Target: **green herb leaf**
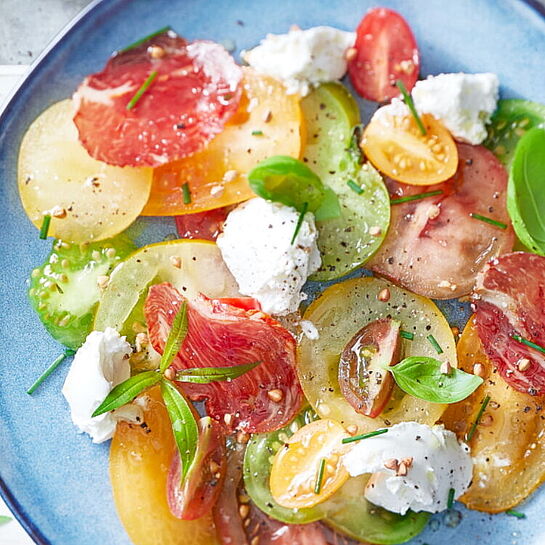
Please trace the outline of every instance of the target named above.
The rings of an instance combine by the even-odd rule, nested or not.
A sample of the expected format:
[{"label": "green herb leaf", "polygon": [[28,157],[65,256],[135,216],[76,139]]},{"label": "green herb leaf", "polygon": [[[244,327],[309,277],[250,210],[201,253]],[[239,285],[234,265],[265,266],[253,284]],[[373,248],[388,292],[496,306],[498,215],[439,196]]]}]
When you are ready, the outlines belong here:
[{"label": "green herb leaf", "polygon": [[432,334],[430,334],[426,337],[428,341],[431,344],[438,354],[442,354],[443,352],[443,350],[435,338]]},{"label": "green herb leaf", "polygon": [[393,374],[398,386],[404,391],[414,397],[434,403],[455,403],[464,399],[476,390],[483,382],[482,378],[454,368],[447,375],[441,372],[442,362],[430,357],[408,357],[396,365],[385,368]]},{"label": "green herb leaf", "polygon": [[181,370],[177,372],[175,380],[181,382],[199,383],[203,384],[221,381],[229,381],[237,378],[252,370],[256,367],[261,364],[261,361],[253,362],[252,363],[226,367],[193,368]]},{"label": "green herb leaf", "polygon": [[361,140],[363,133],[364,128],[363,124],[356,124],[352,129],[352,133],[350,138],[349,145],[347,150],[349,158],[354,165],[359,166],[363,164],[365,160],[360,145]]},{"label": "green herb leaf", "polygon": [[315,220],[318,222],[340,218],[341,216],[341,209],[338,196],[331,188],[326,186],[322,203],[315,212]]},{"label": "green herb leaf", "polygon": [[198,438],[199,437],[197,424],[191,408],[185,398],[180,392],[170,381],[161,380],[161,390],[164,402],[171,421],[174,437],[179,452],[181,463],[181,473],[183,481],[194,460],[197,448]]},{"label": "green herb leaf", "polygon": [[123,53],[130,50],[134,49],[139,46],[151,39],[170,30],[171,28],[170,26],[166,26],[134,42],[127,46],[122,49],[118,50],[118,53]]},{"label": "green herb leaf", "polygon": [[454,503],[455,489],[450,487],[448,495],[447,504],[448,509],[452,509]]},{"label": "green herb leaf", "polygon": [[524,513],[511,509],[505,511],[506,514],[517,518],[522,519],[526,518],[526,515]]},{"label": "green herb leaf", "polygon": [[518,342],[534,349],[540,352],[545,354],[545,347],[542,346],[526,339],[516,334],[512,334],[512,338]]},{"label": "green herb leaf", "polygon": [[491,399],[488,394],[483,400],[480,408],[477,414],[476,418],[471,427],[469,431],[466,435],[466,441],[470,441],[472,438],[480,422],[481,418],[485,411],[487,406]]},{"label": "green herb leaf", "polygon": [[402,80],[397,80],[396,85],[402,94],[403,100],[409,109],[414,118],[417,125],[422,135],[425,136],[427,133],[426,129],[421,119],[416,110],[412,97],[407,90]]},{"label": "green herb leaf", "polygon": [[254,136],[262,136],[264,134],[263,131],[259,130],[253,130],[251,134]]},{"label": "green herb leaf", "polygon": [[2,525],[12,521],[13,520],[12,518],[8,516],[0,515],[0,525]]},{"label": "green herb leaf", "polygon": [[391,199],[390,202],[391,205],[401,204],[407,202],[409,202],[426,198],[443,194],[443,190],[434,190],[436,191],[427,192],[419,194],[403,197]]},{"label": "green herb leaf", "polygon": [[537,253],[545,256],[545,130],[538,128],[532,128],[521,138],[516,147],[514,157],[511,165],[508,188],[507,207],[516,233],[522,243]]},{"label": "green herb leaf", "polygon": [[315,486],[314,488],[314,492],[317,496],[321,491],[324,474],[326,462],[326,458],[322,458],[320,461],[316,476]]},{"label": "green herb leaf", "polygon": [[300,212],[296,225],[291,241],[291,245],[293,245],[298,235],[308,209],[308,203],[304,203],[303,209]]},{"label": "green herb leaf", "polygon": [[286,156],[274,156],[260,162],[248,175],[249,184],[253,191],[259,196],[270,201],[281,203],[294,208],[301,212],[306,203],[307,210],[314,212],[321,206],[325,197],[325,187],[318,176],[300,160]]},{"label": "green herb leaf", "polygon": [[43,240],[47,239],[51,220],[51,214],[47,214],[43,216],[43,218],[39,236],[40,239]]},{"label": "green herb leaf", "polygon": [[145,93],[156,78],[159,72],[155,71],[152,71],[135,94],[128,103],[126,107],[127,110],[130,110],[134,108],[143,95]]},{"label": "green herb leaf", "polygon": [[178,353],[187,334],[188,329],[187,306],[187,302],[184,300],[173,321],[173,323],[166,342],[160,364],[160,371],[163,372],[168,368]]},{"label": "green herb leaf", "polygon": [[400,336],[405,339],[410,340],[414,340],[414,334],[411,332],[400,330]]},{"label": "green herb leaf", "polygon": [[389,431],[386,427],[385,429],[381,429],[371,432],[350,437],[344,438],[342,440],[342,444],[347,444],[365,439],[369,438],[386,433]]},{"label": "green herb leaf", "polygon": [[470,217],[477,220],[484,222],[497,227],[501,229],[507,229],[508,226],[504,223],[498,221],[476,213],[469,213]]},{"label": "green herb leaf", "polygon": [[184,204],[191,204],[192,201],[190,187],[189,189],[189,185],[187,182],[182,185],[183,201]]},{"label": "green herb leaf", "polygon": [[144,390],[156,384],[161,380],[162,376],[155,371],[146,371],[133,376],[116,386],[112,390],[105,399],[93,413],[91,417],[95,417],[120,407],[132,401]]},{"label": "green herb leaf", "polygon": [[353,191],[359,195],[361,195],[364,191],[364,189],[353,180],[351,179],[350,178],[347,182],[348,187],[353,190]]},{"label": "green herb leaf", "polygon": [[27,391],[26,394],[32,395],[37,388],[51,375],[64,360],[67,357],[73,356],[75,353],[75,351],[71,349],[66,349],[63,354],[57,357],[53,362],[38,378]]}]

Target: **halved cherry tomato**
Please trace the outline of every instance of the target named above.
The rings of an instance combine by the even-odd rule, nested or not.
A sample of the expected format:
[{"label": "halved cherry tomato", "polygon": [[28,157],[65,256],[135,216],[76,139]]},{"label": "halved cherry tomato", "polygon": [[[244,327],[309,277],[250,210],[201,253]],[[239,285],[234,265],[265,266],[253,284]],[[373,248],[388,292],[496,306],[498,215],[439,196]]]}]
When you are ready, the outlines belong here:
[{"label": "halved cherry tomato", "polygon": [[357,37],[355,45],[358,54],[349,64],[348,68],[351,81],[356,90],[362,97],[379,102],[385,101],[399,95],[399,92],[395,85],[396,80],[401,79],[410,92],[418,77],[420,63],[419,54],[415,38],[408,24],[400,14],[392,10],[384,8],[376,8],[369,11],[361,21],[357,29]]},{"label": "halved cherry tomato", "polygon": [[215,241],[222,230],[223,224],[229,211],[229,207],[225,207],[192,214],[184,214],[175,218],[177,230],[180,238],[198,239],[205,240]]},{"label": "halved cherry tomato", "polygon": [[[272,149],[275,154],[299,157],[302,139],[301,128],[302,116],[297,95],[287,95],[282,84],[271,78],[257,74],[249,69],[244,69],[243,92],[239,108],[222,133],[212,140],[205,149],[191,156],[155,169],[150,198],[142,215],[155,216],[167,216],[188,214],[226,206],[246,200],[254,195],[247,182],[246,174],[262,160],[270,156]],[[188,183],[192,202],[184,205],[182,189],[183,183]]]},{"label": "halved cherry tomato", "polygon": [[[342,443],[342,439],[349,436],[343,427],[335,421],[328,419],[314,421],[301,428],[291,436],[275,456],[271,470],[270,483],[271,494],[278,504],[287,508],[307,508],[319,504],[334,494],[348,480],[348,474],[341,462],[340,458],[346,448]],[[324,460],[323,473],[319,468]]]},{"label": "halved cherry tomato", "polygon": [[391,178],[412,185],[430,185],[445,181],[455,174],[458,166],[458,152],[453,139],[445,127],[431,115],[425,114],[420,117],[426,129],[426,135],[422,135],[412,115],[400,116],[383,111],[380,115],[375,115],[365,129],[361,144],[364,153],[377,169]]}]

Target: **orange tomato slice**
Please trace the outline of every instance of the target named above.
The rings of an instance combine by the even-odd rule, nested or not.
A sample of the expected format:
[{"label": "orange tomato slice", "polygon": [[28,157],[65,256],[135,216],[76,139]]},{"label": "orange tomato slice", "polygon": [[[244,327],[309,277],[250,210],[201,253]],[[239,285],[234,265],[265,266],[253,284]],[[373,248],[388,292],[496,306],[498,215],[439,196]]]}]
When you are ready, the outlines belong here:
[{"label": "orange tomato slice", "polygon": [[421,119],[426,129],[426,135],[422,135],[412,115],[402,116],[385,114],[379,117],[375,116],[367,126],[363,135],[361,146],[365,154],[373,165],[380,171],[391,178],[410,185],[431,185],[445,181],[455,174],[458,164],[458,154],[456,146],[450,134],[444,126],[432,116],[428,114],[421,115]]},{"label": "orange tomato slice", "polygon": [[[346,446],[342,444],[342,439],[348,436],[343,427],[333,420],[323,419],[307,424],[294,433],[277,453],[273,461],[270,478],[270,487],[272,495],[278,504],[284,507],[297,509],[311,507],[322,502],[334,494],[348,480],[348,474],[341,462],[341,455],[346,451]],[[319,471],[322,463],[323,467],[323,472]]]},{"label": "orange tomato slice", "polygon": [[469,508],[490,513],[502,512],[516,506],[535,490],[545,479],[545,423],[542,418],[545,396],[534,396],[514,390],[498,375],[483,349],[472,317],[466,326],[458,344],[459,369],[473,373],[475,364],[481,364],[484,382],[469,398],[448,407],[441,421],[463,440],[475,421],[483,400],[488,394],[490,401],[472,438],[469,443],[474,461],[473,483],[460,500]]},{"label": "orange tomato slice", "polygon": [[189,542],[193,545],[218,545],[212,517],[208,515],[194,521],[186,521],[175,518],[170,512],[167,502],[167,476],[175,446],[170,421],[157,387],[143,394],[148,398],[144,416],[145,428],[123,422],[117,426],[116,433],[112,441],[110,453],[110,474],[115,502],[119,516],[134,545],[180,545]]},{"label": "orange tomato slice", "polygon": [[[150,199],[141,214],[149,216],[170,216],[199,212],[235,204],[255,196],[248,184],[246,175],[257,163],[273,154],[299,157],[303,140],[302,127],[302,115],[297,95],[287,95],[281,83],[269,77],[257,74],[249,69],[245,69],[244,74],[242,99],[239,108],[222,133],[212,140],[205,149],[193,155],[155,169]],[[186,182],[190,188],[191,203],[184,205],[182,187]]]}]

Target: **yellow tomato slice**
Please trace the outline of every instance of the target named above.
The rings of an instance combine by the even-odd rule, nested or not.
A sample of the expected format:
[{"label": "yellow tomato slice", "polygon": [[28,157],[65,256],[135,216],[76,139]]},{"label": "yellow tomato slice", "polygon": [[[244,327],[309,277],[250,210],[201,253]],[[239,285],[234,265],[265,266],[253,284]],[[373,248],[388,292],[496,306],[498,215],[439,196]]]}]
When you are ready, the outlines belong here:
[{"label": "yellow tomato slice", "polygon": [[123,422],[119,424],[111,445],[110,456],[110,474],[115,502],[119,516],[134,545],[182,545],[188,543],[195,545],[218,545],[216,534],[211,515],[192,521],[185,521],[175,518],[170,512],[167,502],[166,488],[167,476],[175,446],[170,421],[162,401],[158,387],[146,392],[147,404],[144,417],[145,428]]},{"label": "yellow tomato slice", "polygon": [[365,129],[361,144],[364,153],[375,167],[380,171],[395,180],[412,185],[431,185],[445,181],[455,174],[458,164],[458,153],[455,143],[446,128],[431,115],[425,114],[420,117],[426,129],[426,135],[422,135],[413,116],[397,116],[385,114],[378,119],[376,115]]},{"label": "yellow tomato slice", "polygon": [[471,396],[459,403],[449,406],[442,419],[446,427],[457,433],[458,437],[463,440],[475,421],[483,400],[488,394],[490,401],[470,442],[474,463],[473,484],[460,500],[472,509],[493,513],[504,511],[517,505],[545,481],[545,423],[542,416],[545,396],[537,397],[516,391],[498,376],[483,350],[474,322],[471,317],[458,343],[459,368],[472,373],[476,364],[481,364],[485,382]]},{"label": "yellow tomato slice", "polygon": [[348,479],[348,474],[341,462],[340,458],[346,449],[341,440],[348,436],[343,427],[333,420],[323,419],[308,424],[301,428],[288,439],[283,448],[278,451],[273,461],[270,478],[270,487],[272,495],[276,502],[283,507],[296,509],[311,507],[321,503],[335,493]]},{"label": "yellow tomato slice", "polygon": [[[150,198],[142,214],[153,216],[179,215],[198,212],[231,205],[255,196],[248,184],[246,175],[257,163],[271,155],[286,155],[299,158],[302,142],[302,115],[297,95],[287,95],[282,83],[245,68],[243,94],[239,109],[224,131],[213,140],[204,150],[191,156],[156,169]],[[189,186],[192,202],[184,205],[182,187],[186,182]]]}]

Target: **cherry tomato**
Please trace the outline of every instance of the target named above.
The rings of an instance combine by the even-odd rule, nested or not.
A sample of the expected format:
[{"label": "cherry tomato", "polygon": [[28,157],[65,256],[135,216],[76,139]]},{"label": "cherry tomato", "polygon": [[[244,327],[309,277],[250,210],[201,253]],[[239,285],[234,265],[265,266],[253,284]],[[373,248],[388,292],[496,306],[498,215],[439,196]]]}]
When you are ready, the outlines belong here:
[{"label": "cherry tomato", "polygon": [[175,219],[178,233],[181,238],[197,239],[215,241],[218,236],[221,232],[223,225],[229,211],[229,207],[224,207],[197,213],[178,216]]},{"label": "cherry tomato", "polygon": [[283,507],[296,509],[311,507],[322,502],[334,494],[348,480],[348,474],[340,461],[341,456],[346,448],[342,443],[342,439],[348,436],[343,427],[335,421],[328,419],[314,421],[301,428],[291,436],[275,456],[271,470],[270,483],[271,494],[277,503]]},{"label": "cherry tomato", "polygon": [[401,116],[385,111],[379,115],[375,115],[365,129],[362,139],[361,146],[366,156],[377,169],[391,178],[412,185],[430,185],[445,181],[454,175],[458,166],[458,152],[453,139],[445,127],[431,115],[425,114],[421,116],[422,121],[426,130],[426,135],[422,135],[412,115]]},{"label": "cherry tomato", "polygon": [[359,94],[366,99],[382,102],[399,95],[399,92],[395,85],[396,80],[401,79],[408,90],[412,89],[418,77],[420,63],[419,54],[415,38],[408,24],[400,14],[392,10],[384,8],[374,8],[367,13],[358,26],[355,47],[357,51],[356,57],[349,62],[348,69],[351,82]]}]

